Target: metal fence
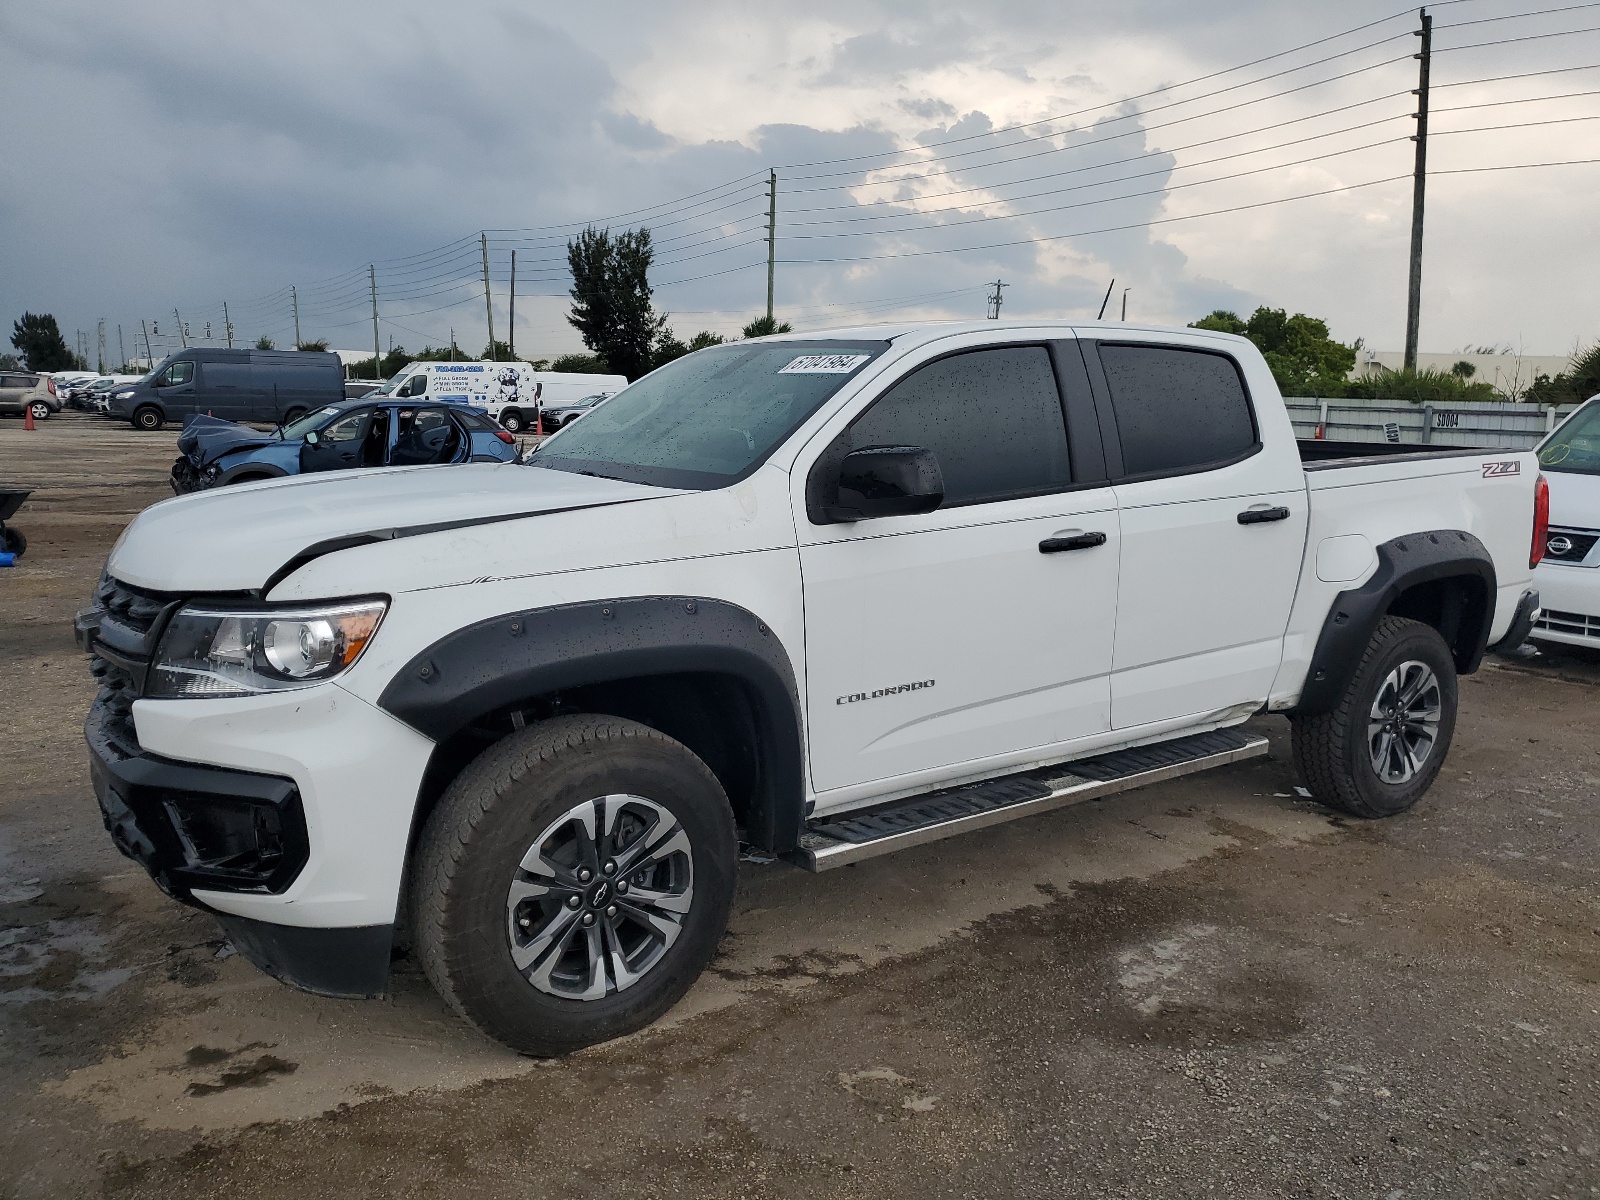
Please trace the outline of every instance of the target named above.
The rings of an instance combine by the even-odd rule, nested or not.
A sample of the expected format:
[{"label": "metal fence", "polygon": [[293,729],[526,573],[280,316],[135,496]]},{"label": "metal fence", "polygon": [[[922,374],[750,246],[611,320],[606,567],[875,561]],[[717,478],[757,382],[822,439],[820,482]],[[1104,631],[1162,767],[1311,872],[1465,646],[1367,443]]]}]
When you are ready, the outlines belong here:
[{"label": "metal fence", "polygon": [[1526,450],[1532,447],[1578,406],[1568,405],[1551,408],[1505,401],[1469,402],[1450,405],[1417,405],[1396,401],[1348,399],[1332,401],[1309,398],[1288,398],[1286,402],[1297,437],[1305,439],[1320,437],[1333,441],[1380,442]]}]

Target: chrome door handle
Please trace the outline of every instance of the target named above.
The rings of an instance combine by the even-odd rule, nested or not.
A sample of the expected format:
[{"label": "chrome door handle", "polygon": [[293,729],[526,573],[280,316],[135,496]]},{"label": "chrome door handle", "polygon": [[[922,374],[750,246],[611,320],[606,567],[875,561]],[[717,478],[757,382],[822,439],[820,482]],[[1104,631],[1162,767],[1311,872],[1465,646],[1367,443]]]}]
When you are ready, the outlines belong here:
[{"label": "chrome door handle", "polygon": [[1046,554],[1085,549],[1104,545],[1107,541],[1107,535],[1102,532],[1088,532],[1064,537],[1053,537],[1042,540],[1038,547],[1040,552]]},{"label": "chrome door handle", "polygon": [[1270,508],[1245,510],[1237,515],[1238,524],[1245,525],[1274,522],[1288,519],[1291,511],[1286,507],[1279,506]]}]

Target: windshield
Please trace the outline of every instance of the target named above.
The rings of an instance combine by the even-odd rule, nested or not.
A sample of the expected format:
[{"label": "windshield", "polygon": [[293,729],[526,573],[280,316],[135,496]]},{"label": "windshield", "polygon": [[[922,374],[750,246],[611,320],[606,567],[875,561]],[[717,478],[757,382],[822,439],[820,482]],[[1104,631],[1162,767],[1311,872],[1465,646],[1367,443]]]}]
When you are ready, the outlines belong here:
[{"label": "windshield", "polygon": [[889,346],[888,342],[789,341],[712,347],[675,360],[614,395],[583,420],[566,427],[529,457],[538,466],[673,488],[704,489],[724,487],[745,477],[854,374]]},{"label": "windshield", "polygon": [[577,408],[590,408],[606,398],[606,394],[597,394],[584,397],[572,403],[572,407]]},{"label": "windshield", "polygon": [[1591,400],[1567,419],[1538,452],[1538,458],[1542,467],[1552,471],[1600,475],[1600,397]]},{"label": "windshield", "polygon": [[377,395],[386,396],[391,394],[395,386],[410,376],[406,372],[401,372],[386,380],[368,395]]},{"label": "windshield", "polygon": [[301,440],[307,432],[318,428],[329,418],[340,411],[337,407],[329,406],[314,411],[283,427],[280,435],[283,440]]}]

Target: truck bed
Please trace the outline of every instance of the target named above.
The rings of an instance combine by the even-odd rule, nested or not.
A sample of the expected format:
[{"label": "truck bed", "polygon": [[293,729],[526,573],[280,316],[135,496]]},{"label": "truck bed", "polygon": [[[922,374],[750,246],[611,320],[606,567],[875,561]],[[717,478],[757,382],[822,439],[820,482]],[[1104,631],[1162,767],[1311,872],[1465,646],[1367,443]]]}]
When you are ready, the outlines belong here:
[{"label": "truck bed", "polygon": [[[1352,465],[1363,459],[1382,459],[1386,461],[1401,461],[1449,456],[1473,456],[1496,453],[1495,449],[1423,444],[1310,439],[1297,439],[1297,445],[1302,463],[1310,470]],[[1508,456],[1518,452],[1505,451]]]}]

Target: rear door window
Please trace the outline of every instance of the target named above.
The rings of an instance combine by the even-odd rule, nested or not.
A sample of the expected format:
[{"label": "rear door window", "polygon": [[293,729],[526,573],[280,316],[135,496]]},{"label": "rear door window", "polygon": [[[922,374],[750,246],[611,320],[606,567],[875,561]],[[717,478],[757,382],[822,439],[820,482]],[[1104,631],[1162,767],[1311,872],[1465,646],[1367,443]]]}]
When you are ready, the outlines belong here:
[{"label": "rear door window", "polygon": [[1101,343],[1098,349],[1113,406],[1126,478],[1202,471],[1235,462],[1253,452],[1259,444],[1253,411],[1237,364],[1227,355],[1181,348]]},{"label": "rear door window", "polygon": [[944,477],[945,507],[998,501],[1062,490],[1072,483],[1063,413],[1048,350],[1042,346],[1010,346],[968,351],[943,358],[920,368],[895,385],[852,425],[828,457],[871,446],[920,446],[934,451]]}]

